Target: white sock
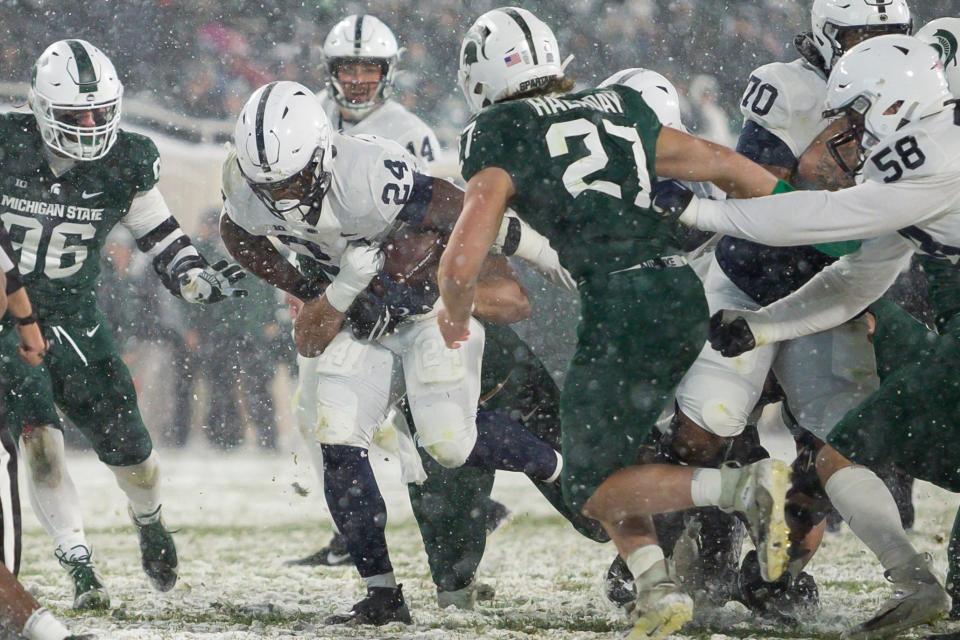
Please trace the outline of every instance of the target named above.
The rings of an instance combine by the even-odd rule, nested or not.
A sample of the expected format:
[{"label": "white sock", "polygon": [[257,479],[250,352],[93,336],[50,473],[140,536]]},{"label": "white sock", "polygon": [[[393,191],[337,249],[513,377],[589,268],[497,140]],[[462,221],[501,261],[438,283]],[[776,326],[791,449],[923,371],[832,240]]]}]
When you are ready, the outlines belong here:
[{"label": "white sock", "polygon": [[885,570],[897,567],[912,559],[917,553],[904,532],[896,503],[886,486],[874,472],[862,466],[850,466],[842,469],[834,474],[825,485],[825,491],[829,499],[857,537],[875,554]]},{"label": "white sock", "polygon": [[556,481],[560,476],[563,468],[563,460],[562,455],[558,452],[556,452],[557,461],[557,465],[555,471],[549,478],[544,481],[546,483],[552,483]]},{"label": "white sock", "polygon": [[720,469],[702,468],[694,469],[691,485],[691,496],[694,506],[701,507],[718,506],[720,501],[722,484],[721,481],[721,473]]},{"label": "white sock", "polygon": [[133,514],[141,524],[145,524],[156,521],[160,517],[159,510],[161,503],[159,495],[160,479],[160,469],[157,455],[154,450],[148,458],[139,464],[127,466],[107,466],[115,475],[118,485],[127,497]]},{"label": "white sock", "polygon": [[21,634],[28,640],[63,640],[70,635],[70,631],[50,612],[44,608],[38,608],[30,617],[27,621]]},{"label": "white sock", "polygon": [[640,577],[659,562],[663,562],[665,558],[663,551],[658,545],[653,544],[640,547],[629,554],[625,561],[635,579]]},{"label": "white sock", "polygon": [[35,514],[46,532],[52,537],[57,548],[69,558],[85,553],[77,547],[90,548],[85,537],[79,495],[66,467],[63,434],[53,427],[37,427],[28,439],[20,439],[21,458],[26,468],[28,495]]},{"label": "white sock", "polygon": [[363,579],[368,588],[396,588],[397,586],[396,580],[393,572],[392,572],[364,578]]}]

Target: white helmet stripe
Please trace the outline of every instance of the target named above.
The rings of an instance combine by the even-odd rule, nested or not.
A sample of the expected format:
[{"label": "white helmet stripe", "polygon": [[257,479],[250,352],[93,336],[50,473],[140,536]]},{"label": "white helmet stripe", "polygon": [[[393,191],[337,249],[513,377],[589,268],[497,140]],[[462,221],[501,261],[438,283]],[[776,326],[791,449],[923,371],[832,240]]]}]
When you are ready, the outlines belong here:
[{"label": "white helmet stripe", "polygon": [[534,65],[538,65],[539,63],[537,51],[529,25],[515,8],[505,8],[501,10],[512,18],[517,23],[524,35],[532,55]]},{"label": "white helmet stripe", "polygon": [[261,94],[257,109],[255,127],[255,137],[260,164],[264,171],[269,172],[271,169],[266,154],[264,134],[264,121],[265,111],[268,99],[277,82],[270,82],[264,89],[263,93]]}]

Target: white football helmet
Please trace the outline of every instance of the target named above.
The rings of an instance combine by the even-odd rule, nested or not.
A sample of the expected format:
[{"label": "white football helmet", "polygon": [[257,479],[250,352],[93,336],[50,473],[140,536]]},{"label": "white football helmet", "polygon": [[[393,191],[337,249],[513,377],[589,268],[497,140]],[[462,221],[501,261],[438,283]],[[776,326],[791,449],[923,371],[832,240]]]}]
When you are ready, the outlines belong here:
[{"label": "white football helmet", "polygon": [[563,78],[565,63],[561,64],[558,43],[552,30],[527,9],[505,7],[485,13],[471,26],[461,45],[458,77],[460,86],[470,107],[476,111],[511,96],[544,86],[555,78]]},{"label": "white football helmet", "polygon": [[111,61],[103,52],[84,40],[70,39],[53,43],[41,55],[34,66],[28,100],[45,143],[57,154],[82,161],[92,161],[104,157],[115,143],[120,123],[123,86]]},{"label": "white football helmet", "polygon": [[298,223],[318,217],[322,200],[331,185],[334,150],[332,146],[333,129],[319,102],[311,91],[299,83],[288,81],[270,82],[256,90],[242,109],[235,128],[234,141],[239,169],[250,187],[271,213],[289,222]]},{"label": "white football helmet", "polygon": [[[828,147],[840,167],[850,175],[858,173],[871,150],[880,142],[907,124],[942,111],[952,99],[939,57],[934,49],[919,39],[904,35],[889,35],[873,38],[854,47],[839,61],[828,82],[824,118],[847,116],[851,122],[850,128],[828,140]],[[850,168],[839,151],[840,147],[853,142],[859,145],[859,165]]]},{"label": "white football helmet", "polygon": [[960,61],[958,61],[958,49],[960,49],[960,18],[941,18],[930,22],[916,33],[917,37],[931,45],[938,53],[943,64],[948,83],[952,94],[960,99]]},{"label": "white football helmet", "polygon": [[824,62],[825,70],[829,72],[845,53],[843,39],[846,31],[855,30],[869,36],[891,34],[902,34],[909,35],[912,31],[912,22],[910,10],[906,0],[815,0],[812,9],[812,31],[813,41]]},{"label": "white football helmet", "polygon": [[[372,15],[351,15],[336,24],[327,36],[323,46],[323,53],[326,63],[333,97],[339,106],[358,121],[390,97],[399,61],[403,51],[399,46],[396,38],[388,26]],[[338,69],[344,62],[374,62],[380,65],[382,72],[376,89],[371,99],[359,102],[350,100],[338,78]]]}]

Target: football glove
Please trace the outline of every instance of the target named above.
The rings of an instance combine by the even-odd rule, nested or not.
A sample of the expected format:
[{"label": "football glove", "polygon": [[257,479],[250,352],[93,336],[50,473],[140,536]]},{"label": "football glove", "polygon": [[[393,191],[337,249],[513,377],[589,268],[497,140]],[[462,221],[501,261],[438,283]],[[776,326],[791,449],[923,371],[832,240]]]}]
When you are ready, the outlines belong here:
[{"label": "football glove", "polygon": [[226,260],[220,260],[216,264],[203,267],[194,267],[179,275],[178,279],[180,296],[187,302],[199,304],[210,304],[220,302],[228,298],[237,298],[247,296],[247,290],[233,287],[236,283],[246,276],[246,272],[236,263],[230,263]]},{"label": "football glove", "polygon": [[348,245],[340,260],[340,270],[325,292],[326,299],[332,307],[345,314],[359,294],[366,289],[370,282],[379,272],[383,268],[384,258],[383,254],[378,246],[357,243]]},{"label": "football glove", "polygon": [[493,246],[504,255],[518,257],[525,261],[545,279],[552,284],[573,291],[577,291],[577,284],[569,272],[560,262],[558,253],[551,245],[548,239],[528,225],[525,221],[509,212],[505,217]]},{"label": "football glove", "polygon": [[347,312],[347,316],[352,332],[356,338],[363,340],[377,340],[393,330],[400,321],[393,317],[386,300],[369,292],[365,292],[356,298]]},{"label": "football glove", "polygon": [[651,193],[651,208],[659,215],[671,222],[679,222],[688,226],[693,226],[696,219],[696,209],[699,201],[690,189],[677,180],[660,180],[653,187]]},{"label": "football glove", "polygon": [[711,346],[725,357],[732,358],[754,349],[757,345],[755,336],[746,319],[738,311],[722,310],[715,313],[710,319],[709,340]]}]

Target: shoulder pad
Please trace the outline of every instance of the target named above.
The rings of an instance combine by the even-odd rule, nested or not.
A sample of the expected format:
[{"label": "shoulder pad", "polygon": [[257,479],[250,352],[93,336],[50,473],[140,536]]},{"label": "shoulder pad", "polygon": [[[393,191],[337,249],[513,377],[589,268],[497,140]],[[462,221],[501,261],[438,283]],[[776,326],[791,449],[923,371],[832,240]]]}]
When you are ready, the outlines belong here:
[{"label": "shoulder pad", "polygon": [[240,188],[245,185],[245,181],[239,169],[237,162],[235,149],[231,149],[223,163],[221,173],[221,179],[222,191],[225,198],[230,199],[236,196]]},{"label": "shoulder pad", "polygon": [[499,103],[476,114],[468,122],[462,131],[459,141],[459,158],[461,173],[464,180],[469,180],[472,176],[488,166],[510,167],[512,158],[516,153],[512,151],[513,146],[506,144],[506,138],[510,135],[527,129],[523,122],[533,117],[533,110],[521,100]]},{"label": "shoulder pad", "polygon": [[334,167],[333,195],[339,204],[335,209],[335,214],[343,227],[343,232],[374,240],[387,229],[402,209],[413,190],[413,177],[417,167],[415,158],[395,142],[382,138],[364,135],[360,136],[339,136],[334,143],[338,151]]},{"label": "shoulder pad", "polygon": [[883,183],[889,183],[911,180],[931,179],[946,173],[955,174],[960,160],[960,126],[953,123],[953,113],[932,122],[910,124],[877,145],[868,157],[863,170],[863,179]]},{"label": "shoulder pad", "polygon": [[118,138],[110,155],[115,163],[119,163],[123,173],[129,175],[133,183],[134,190],[141,192],[150,190],[158,183],[160,174],[160,154],[155,144],[149,137],[139,134],[121,130],[117,132]]},{"label": "shoulder pad", "polygon": [[824,79],[811,67],[800,59],[790,63],[771,63],[758,68],[751,74],[740,102],[740,108],[745,120],[752,121],[781,138],[790,148],[796,157],[800,156],[813,140],[827,126],[822,116],[826,84]]}]

